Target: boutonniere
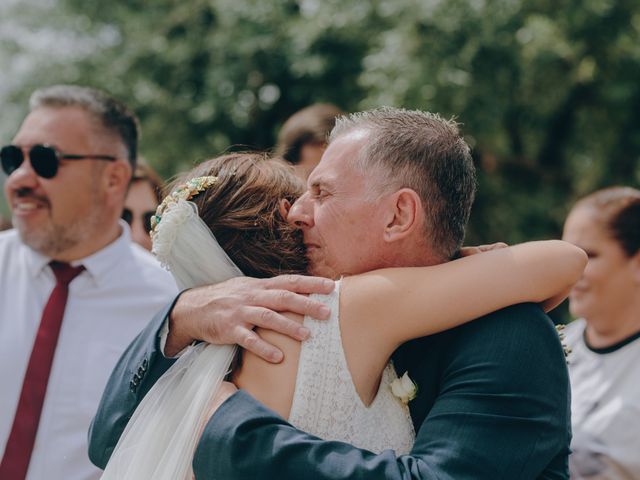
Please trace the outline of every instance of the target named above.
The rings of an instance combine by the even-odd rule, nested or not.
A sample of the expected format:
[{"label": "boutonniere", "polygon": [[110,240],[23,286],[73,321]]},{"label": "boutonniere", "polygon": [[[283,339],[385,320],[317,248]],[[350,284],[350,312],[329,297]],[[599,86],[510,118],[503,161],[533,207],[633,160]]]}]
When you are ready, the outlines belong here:
[{"label": "boutonniere", "polygon": [[563,350],[566,360],[572,351],[570,347],[566,344],[565,337],[565,332],[564,332],[566,325],[562,324],[560,324],[555,327],[559,337]]},{"label": "boutonniere", "polygon": [[412,400],[416,398],[418,389],[417,385],[412,381],[408,375],[408,372],[405,372],[403,376],[392,381],[390,385],[393,395],[399,398],[404,404],[408,404]]}]

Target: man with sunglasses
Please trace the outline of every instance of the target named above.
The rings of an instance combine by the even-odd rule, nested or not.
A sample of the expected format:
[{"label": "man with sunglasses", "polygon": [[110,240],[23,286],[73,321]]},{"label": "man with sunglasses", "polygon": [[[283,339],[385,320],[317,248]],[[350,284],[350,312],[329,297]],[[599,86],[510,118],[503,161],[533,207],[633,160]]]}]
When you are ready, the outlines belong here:
[{"label": "man with sunglasses", "polygon": [[156,311],[177,293],[172,279],[148,253],[131,242],[129,227],[120,217],[137,155],[138,124],[134,115],[123,105],[100,91],[76,86],[55,86],[36,91],[31,98],[31,110],[11,143],[0,149],[0,159],[6,179],[5,193],[12,211],[14,229],[0,234],[0,377],[3,383],[0,393],[0,479],[98,478],[101,474],[87,459],[87,431],[108,376],[125,347]]}]

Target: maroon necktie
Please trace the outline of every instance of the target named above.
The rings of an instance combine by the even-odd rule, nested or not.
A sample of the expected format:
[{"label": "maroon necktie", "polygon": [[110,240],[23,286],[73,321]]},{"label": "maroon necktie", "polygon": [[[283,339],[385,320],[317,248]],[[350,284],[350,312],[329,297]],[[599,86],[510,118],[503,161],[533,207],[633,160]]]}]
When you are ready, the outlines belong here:
[{"label": "maroon necktie", "polygon": [[26,477],[35,440],[52,364],[68,295],[68,285],[74,278],[84,270],[83,266],[73,267],[69,264],[53,261],[50,265],[57,280],[45,307],[33,346],[30,358],[23,382],[22,388],[12,427],[0,467],[0,480],[22,480]]}]

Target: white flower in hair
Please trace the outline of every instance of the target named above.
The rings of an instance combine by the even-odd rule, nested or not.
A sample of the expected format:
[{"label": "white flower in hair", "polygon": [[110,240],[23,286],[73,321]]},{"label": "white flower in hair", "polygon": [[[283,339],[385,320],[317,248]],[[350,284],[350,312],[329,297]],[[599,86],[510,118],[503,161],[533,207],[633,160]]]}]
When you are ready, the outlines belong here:
[{"label": "white flower in hair", "polygon": [[164,210],[162,217],[162,221],[155,226],[153,242],[153,252],[160,262],[163,267],[168,268],[170,263],[169,260],[172,253],[172,248],[180,230],[187,221],[198,215],[194,203],[181,199],[169,203]]},{"label": "white flower in hair", "polygon": [[151,219],[151,229],[150,233],[153,243],[152,251],[160,261],[165,268],[169,268],[169,258],[180,227],[189,219],[198,216],[197,207],[192,203],[188,201],[217,182],[217,176],[203,176],[191,179],[175,188],[173,192],[167,196],[157,208],[155,215]]},{"label": "white flower in hair", "polygon": [[161,204],[157,207],[155,215],[151,219],[151,230],[150,234],[152,239],[166,209],[180,200],[189,200],[216,183],[218,178],[214,176],[203,176],[201,177],[196,177],[189,180],[185,183],[178,186],[172,193],[165,197]]}]

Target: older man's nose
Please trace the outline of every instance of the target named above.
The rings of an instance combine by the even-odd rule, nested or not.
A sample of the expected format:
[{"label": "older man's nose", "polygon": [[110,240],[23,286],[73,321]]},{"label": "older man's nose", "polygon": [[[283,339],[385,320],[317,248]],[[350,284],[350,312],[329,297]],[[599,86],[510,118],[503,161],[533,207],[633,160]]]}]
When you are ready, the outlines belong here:
[{"label": "older man's nose", "polygon": [[311,226],[313,219],[309,206],[308,195],[304,194],[293,204],[289,211],[287,218],[288,222],[291,224],[301,228]]}]

